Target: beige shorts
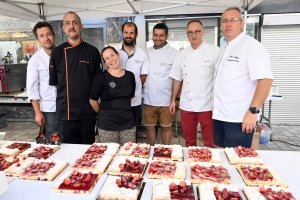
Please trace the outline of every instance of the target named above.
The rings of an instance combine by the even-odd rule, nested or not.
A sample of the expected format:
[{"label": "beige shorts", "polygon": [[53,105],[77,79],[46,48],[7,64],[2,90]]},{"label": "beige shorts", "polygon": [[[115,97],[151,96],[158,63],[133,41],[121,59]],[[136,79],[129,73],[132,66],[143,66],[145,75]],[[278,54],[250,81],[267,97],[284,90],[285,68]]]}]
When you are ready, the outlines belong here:
[{"label": "beige shorts", "polygon": [[158,121],[160,122],[160,126],[163,127],[171,127],[172,125],[173,114],[170,113],[169,108],[168,106],[164,107],[156,106],[144,105],[143,109],[142,118],[142,124],[145,126],[156,126]]}]

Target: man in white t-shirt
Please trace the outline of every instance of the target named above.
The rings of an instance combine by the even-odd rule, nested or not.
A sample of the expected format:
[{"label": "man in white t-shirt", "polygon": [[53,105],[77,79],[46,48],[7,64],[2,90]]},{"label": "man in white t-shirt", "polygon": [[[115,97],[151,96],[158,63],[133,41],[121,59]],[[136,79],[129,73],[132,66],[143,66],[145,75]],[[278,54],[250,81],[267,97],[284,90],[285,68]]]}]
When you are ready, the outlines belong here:
[{"label": "man in white t-shirt", "polygon": [[36,38],[39,42],[41,44],[42,48],[33,55],[29,61],[27,68],[27,77],[26,84],[28,99],[32,104],[35,112],[35,119],[39,126],[40,125],[45,124],[46,130],[46,134],[49,135],[54,132],[57,132],[56,109],[56,87],[49,85],[49,65],[51,52],[55,45],[55,34],[51,25],[47,22],[38,22],[34,27],[33,32]]},{"label": "man in white t-shirt", "polygon": [[168,27],[162,23],[157,23],[153,28],[153,38],[154,46],[147,49],[146,50],[148,53],[150,63],[149,72],[146,80],[145,87],[145,91],[144,104],[142,118],[142,123],[145,127],[146,131],[147,142],[152,146],[154,146],[156,138],[156,131],[155,127],[158,121],[160,122],[161,130],[162,136],[161,134],[162,143],[167,145],[171,145],[172,135],[172,123],[173,115],[169,111],[169,107],[172,89],[172,84],[173,80],[169,76],[169,74],[173,64],[173,62],[178,51],[169,45],[166,41],[168,38]]},{"label": "man in white t-shirt", "polygon": [[244,22],[241,11],[238,7],[231,7],[226,9],[222,16],[222,30],[227,43],[222,48],[215,74],[214,91],[214,107],[213,111],[214,127],[214,139],[215,145],[222,147],[235,147],[239,145],[250,148],[252,143],[253,134],[255,129],[259,110],[267,97],[273,80],[270,59],[268,53],[261,43],[243,32]]},{"label": "man in white t-shirt", "polygon": [[129,22],[122,25],[122,32],[123,42],[115,46],[116,50],[119,50],[121,63],[122,68],[132,72],[135,76],[136,84],[135,95],[131,102],[134,118],[136,126],[138,125],[138,120],[141,115],[142,88],[142,87],[145,82],[148,72],[149,64],[148,55],[144,50],[139,47],[135,45],[138,34],[138,30],[136,24]]},{"label": "man in white t-shirt", "polygon": [[170,112],[174,114],[176,111],[176,98],[181,86],[183,80],[181,96],[180,97],[181,121],[186,147],[191,146],[197,146],[197,126],[199,121],[201,126],[203,143],[205,147],[215,147],[213,137],[212,103],[214,67],[217,61],[220,50],[217,46],[203,42],[202,38],[205,32],[205,30],[200,20],[192,20],[187,25],[187,36],[191,44],[191,45],[178,53],[174,62],[170,75],[173,79],[172,95],[170,105]]}]

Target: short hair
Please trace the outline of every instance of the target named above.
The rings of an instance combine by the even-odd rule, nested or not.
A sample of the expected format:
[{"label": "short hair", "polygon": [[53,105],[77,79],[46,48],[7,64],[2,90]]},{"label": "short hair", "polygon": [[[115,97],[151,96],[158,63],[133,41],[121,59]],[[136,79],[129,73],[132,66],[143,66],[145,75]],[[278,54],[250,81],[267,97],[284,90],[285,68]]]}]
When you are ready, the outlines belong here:
[{"label": "short hair", "polygon": [[238,12],[239,12],[240,16],[240,19],[243,20],[243,16],[242,12],[239,7],[236,6],[230,7],[225,10],[222,15],[223,18],[223,14],[227,11],[234,10]]},{"label": "short hair", "polygon": [[66,13],[63,18],[64,19],[67,14],[73,14],[77,16],[79,20],[79,21],[81,25],[81,19],[78,14],[72,11],[70,11]]},{"label": "short hair", "polygon": [[189,24],[194,23],[194,22],[199,23],[203,28],[203,25],[201,21],[197,19],[196,19],[189,21],[187,25],[188,28]]},{"label": "short hair", "polygon": [[45,27],[49,27],[50,30],[54,37],[55,37],[55,33],[53,29],[53,28],[50,23],[43,21],[41,21],[37,23],[34,27],[32,31],[36,39],[38,39],[37,30],[37,29]]},{"label": "short hair", "polygon": [[162,23],[160,23],[156,24],[153,28],[153,32],[154,34],[154,30],[157,29],[163,29],[164,30],[166,35],[168,35],[168,29],[167,25],[166,25]]},{"label": "short hair", "polygon": [[106,63],[104,58],[103,55],[104,51],[108,50],[106,49],[110,49],[113,50],[117,55],[118,53],[118,52],[115,48],[111,46],[108,46],[104,48],[103,49],[101,53],[101,56],[103,60],[104,63]]},{"label": "short hair", "polygon": [[135,34],[139,33],[138,32],[138,29],[135,23],[131,22],[127,22],[123,24],[122,27],[122,34],[124,30],[124,28],[126,25],[130,27],[133,26],[135,27]]}]

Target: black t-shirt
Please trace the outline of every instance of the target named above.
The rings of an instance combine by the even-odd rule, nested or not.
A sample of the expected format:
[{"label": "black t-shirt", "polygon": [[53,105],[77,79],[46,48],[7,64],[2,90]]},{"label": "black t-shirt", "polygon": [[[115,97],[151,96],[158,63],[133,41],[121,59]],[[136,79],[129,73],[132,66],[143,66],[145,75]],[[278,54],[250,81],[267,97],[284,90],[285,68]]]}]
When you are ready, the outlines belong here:
[{"label": "black t-shirt", "polygon": [[133,73],[125,70],[125,74],[120,77],[113,77],[107,70],[102,74],[98,74],[95,78],[92,86],[90,98],[93,100],[101,99],[100,108],[98,112],[98,126],[100,129],[112,131],[119,131],[133,128],[135,126],[133,114],[131,106],[130,98],[134,98],[135,88],[135,78]]},{"label": "black t-shirt", "polygon": [[99,73],[104,73],[101,69],[101,59],[100,54],[97,48],[83,41],[76,46],[72,46],[70,43],[66,42],[53,49],[51,53],[49,72],[50,76],[49,85],[57,85],[56,112],[59,120],[78,120],[92,118],[96,116],[96,115],[89,102],[90,92],[94,77]]}]

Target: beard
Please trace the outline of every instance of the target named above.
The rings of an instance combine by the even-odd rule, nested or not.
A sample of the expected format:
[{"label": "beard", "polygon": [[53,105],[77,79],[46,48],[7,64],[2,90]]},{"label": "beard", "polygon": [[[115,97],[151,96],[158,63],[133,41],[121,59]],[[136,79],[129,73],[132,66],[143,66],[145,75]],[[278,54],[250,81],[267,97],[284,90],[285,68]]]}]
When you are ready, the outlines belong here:
[{"label": "beard", "polygon": [[123,42],[125,46],[134,46],[136,42],[136,38],[134,38],[129,42],[127,42],[126,39],[123,39]]}]

